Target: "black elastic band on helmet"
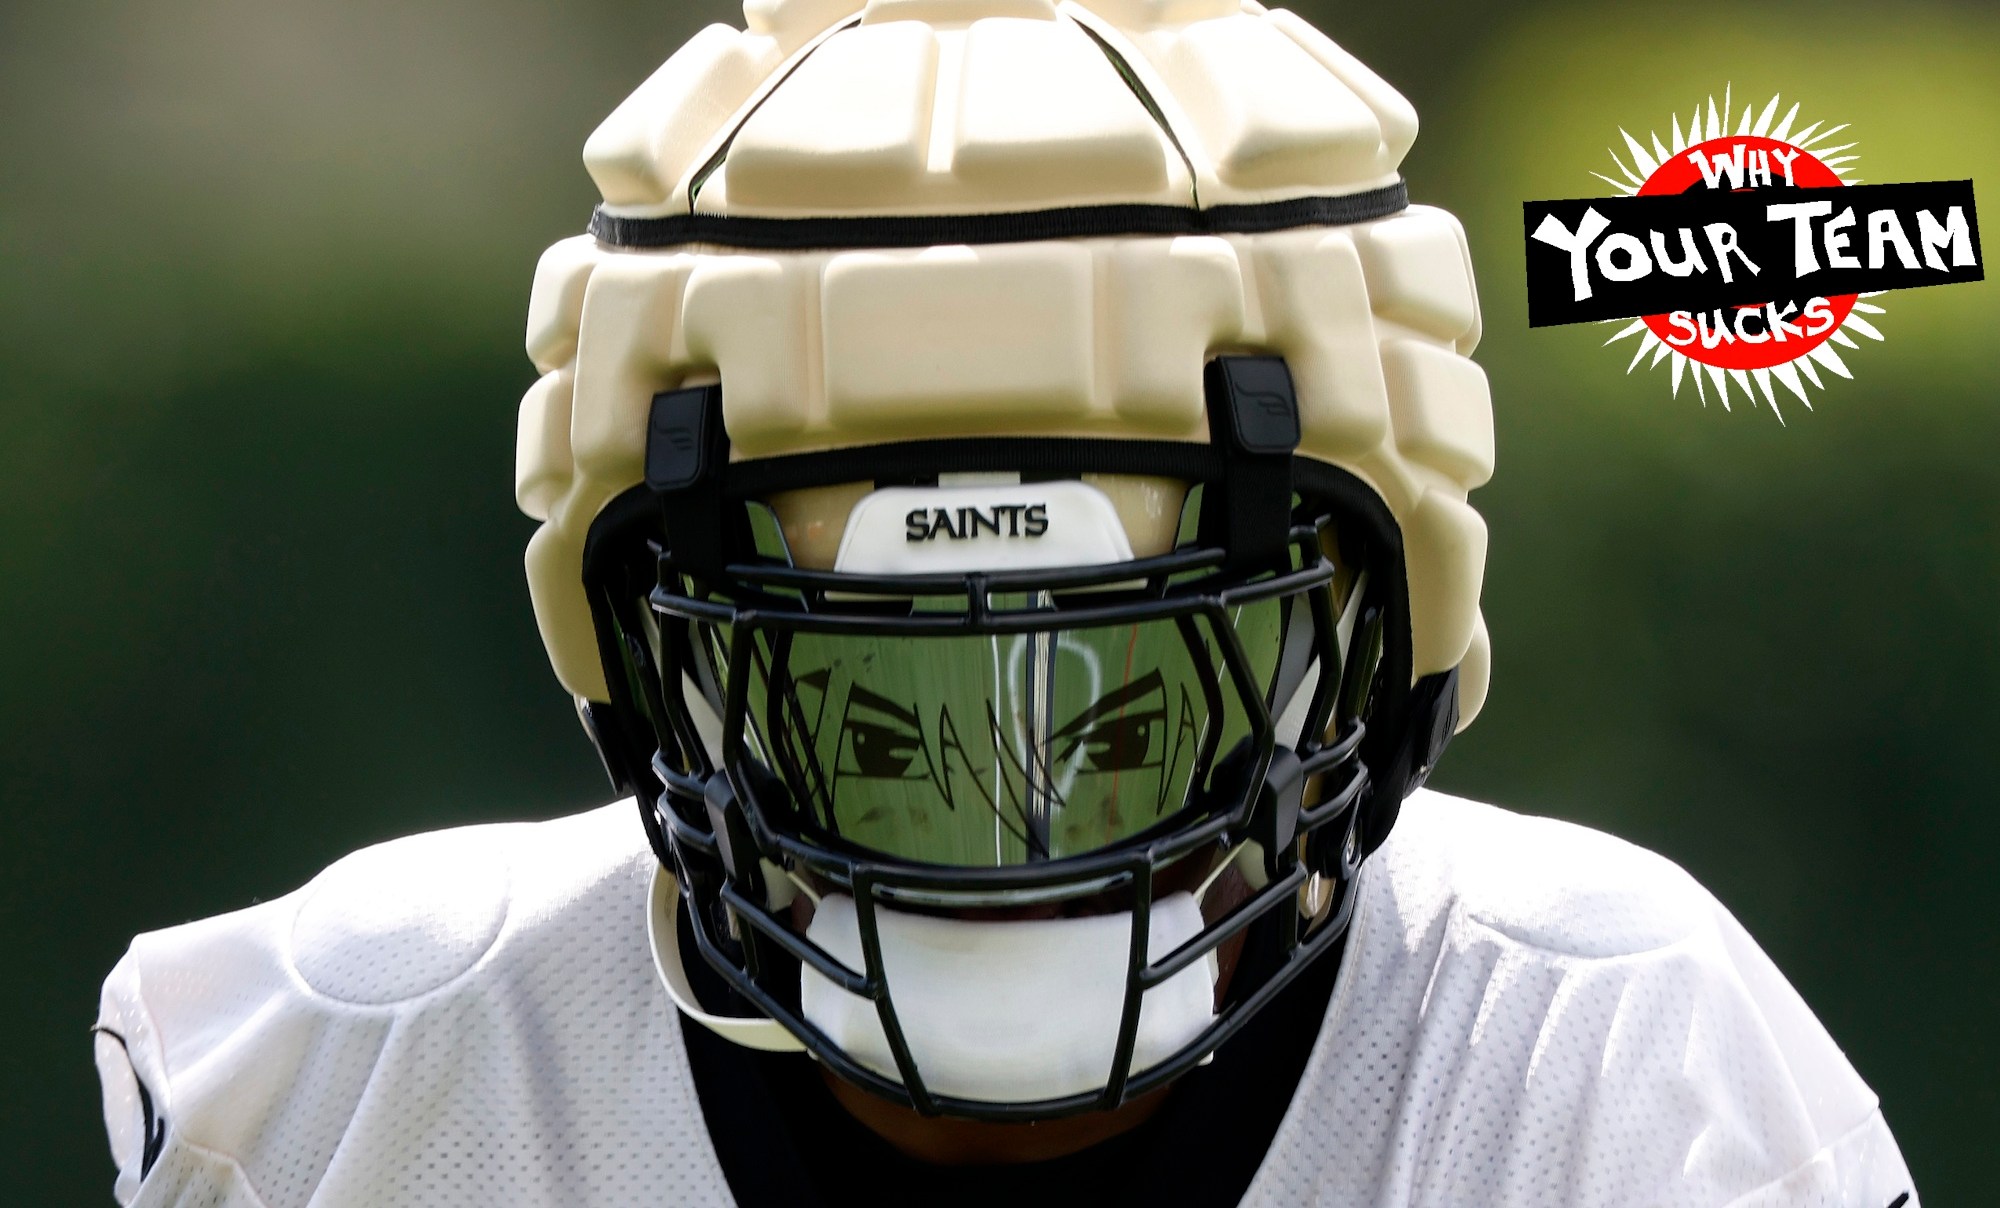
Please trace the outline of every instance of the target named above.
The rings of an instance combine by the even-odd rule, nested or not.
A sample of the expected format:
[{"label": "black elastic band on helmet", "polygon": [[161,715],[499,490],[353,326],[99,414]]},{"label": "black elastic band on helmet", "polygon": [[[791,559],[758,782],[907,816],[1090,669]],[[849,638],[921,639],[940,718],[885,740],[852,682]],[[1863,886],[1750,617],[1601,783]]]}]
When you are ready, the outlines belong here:
[{"label": "black elastic band on helmet", "polygon": [[793,251],[995,244],[1081,238],[1257,234],[1314,226],[1344,225],[1381,219],[1409,207],[1407,184],[1400,180],[1390,185],[1352,194],[1307,197],[1267,203],[1224,205],[1201,208],[1155,204],[1089,205],[1010,213],[784,218],[689,213],[659,217],[631,217],[614,214],[599,205],[589,221],[588,232],[602,243],[615,248],[650,250],[698,244],[753,250]]},{"label": "black elastic band on helmet", "polygon": [[779,491],[849,482],[912,483],[934,480],[940,474],[1019,471],[1026,480],[1077,476],[1084,473],[1147,475],[1203,482],[1220,477],[1224,461],[1214,446],[1190,441],[1111,438],[980,437],[927,439],[778,456],[734,463],[727,467],[725,493],[735,500],[762,498]]}]

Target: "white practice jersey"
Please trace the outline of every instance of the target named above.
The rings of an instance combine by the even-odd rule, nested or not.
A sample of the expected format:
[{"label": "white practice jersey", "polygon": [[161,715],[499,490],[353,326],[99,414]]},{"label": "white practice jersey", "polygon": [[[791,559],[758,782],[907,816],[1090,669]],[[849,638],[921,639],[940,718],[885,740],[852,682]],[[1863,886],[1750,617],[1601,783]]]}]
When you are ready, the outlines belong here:
[{"label": "white practice jersey", "polygon": [[[121,1203],[149,1208],[673,1208],[732,1204],[692,1083],[677,1017],[652,967],[645,920],[654,861],[629,803],[553,822],[479,826],[405,838],[346,857],[300,891],[243,911],[139,937],[105,984],[97,1045]],[[1669,861],[1587,829],[1421,791],[1408,801],[1391,839],[1369,863],[1329,1012],[1291,1106],[1243,1202],[1263,1208],[1917,1208],[1910,1177],[1871,1093],[1778,970],[1718,902]]]}]

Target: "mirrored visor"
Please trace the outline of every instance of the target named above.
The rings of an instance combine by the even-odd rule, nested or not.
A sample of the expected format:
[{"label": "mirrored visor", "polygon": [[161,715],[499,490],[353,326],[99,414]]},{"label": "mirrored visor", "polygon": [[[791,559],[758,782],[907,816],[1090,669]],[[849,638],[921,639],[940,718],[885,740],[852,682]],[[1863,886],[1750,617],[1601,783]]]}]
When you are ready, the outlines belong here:
[{"label": "mirrored visor", "polygon": [[[915,861],[963,867],[1011,866],[1090,853],[1143,832],[1190,807],[1219,757],[1250,731],[1249,717],[1205,619],[1169,619],[998,635],[948,634],[877,636],[809,631],[759,632],[748,682],[746,739],[754,756],[781,775],[804,822],[848,844]],[[1285,602],[1271,600],[1232,610],[1234,625],[1262,694],[1277,665]],[[710,651],[720,659],[723,643],[711,640]]]}]

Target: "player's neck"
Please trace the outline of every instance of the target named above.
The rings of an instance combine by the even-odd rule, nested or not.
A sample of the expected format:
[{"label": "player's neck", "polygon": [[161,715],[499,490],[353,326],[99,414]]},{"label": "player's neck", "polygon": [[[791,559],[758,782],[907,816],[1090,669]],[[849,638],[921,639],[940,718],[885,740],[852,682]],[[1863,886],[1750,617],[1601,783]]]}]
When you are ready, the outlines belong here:
[{"label": "player's neck", "polygon": [[1074,1154],[1137,1128],[1155,1114],[1172,1088],[1163,1088],[1109,1112],[1093,1112],[1063,1119],[1016,1124],[929,1117],[879,1098],[844,1081],[822,1068],[821,1072],[836,1101],[855,1119],[903,1154],[915,1160],[941,1165],[1001,1165],[1045,1161]]}]

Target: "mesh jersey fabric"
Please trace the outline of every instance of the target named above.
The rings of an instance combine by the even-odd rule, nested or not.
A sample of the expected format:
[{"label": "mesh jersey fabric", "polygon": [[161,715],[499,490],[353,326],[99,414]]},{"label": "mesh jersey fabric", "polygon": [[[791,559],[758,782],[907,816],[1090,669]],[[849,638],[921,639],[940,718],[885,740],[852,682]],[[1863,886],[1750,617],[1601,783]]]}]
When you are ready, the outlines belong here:
[{"label": "mesh jersey fabric", "polygon": [[[722,1206],[732,1202],[694,1091],[676,1015],[655,978],[643,929],[652,861],[628,803],[553,822],[478,826],[403,839],[351,855],[296,893],[232,914],[138,937],[104,986],[98,1052],[122,1204],[151,1208]],[[1872,1095],[1783,977],[1715,899],[1668,861],[1595,831],[1422,791],[1407,802],[1394,835],[1368,864],[1339,979],[1298,1089],[1243,1204],[1334,1208],[1917,1208],[1908,1173]]]}]

